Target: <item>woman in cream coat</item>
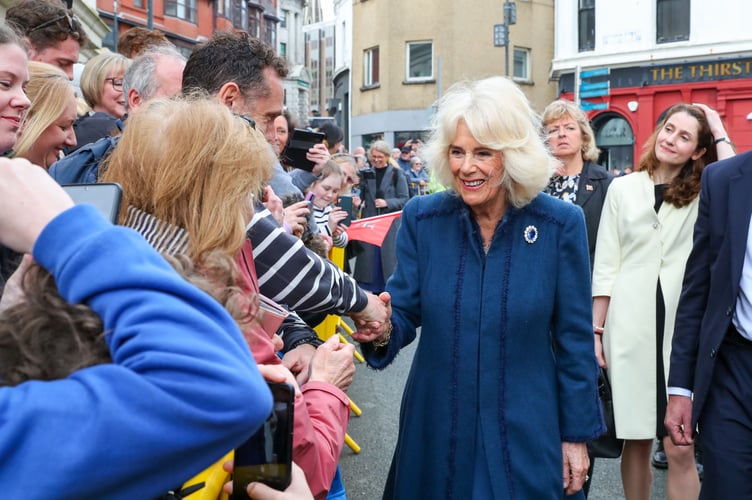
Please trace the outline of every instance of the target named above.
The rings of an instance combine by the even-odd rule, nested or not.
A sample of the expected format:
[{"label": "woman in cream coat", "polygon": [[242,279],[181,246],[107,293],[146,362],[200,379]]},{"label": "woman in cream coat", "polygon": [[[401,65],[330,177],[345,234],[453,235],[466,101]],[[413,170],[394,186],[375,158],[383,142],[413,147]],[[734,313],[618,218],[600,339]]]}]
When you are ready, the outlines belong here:
[{"label": "woman in cream coat", "polygon": [[[602,367],[608,366],[613,390],[617,437],[625,439],[621,470],[626,499],[649,499],[651,481],[650,456],[654,435],[665,438],[666,432],[663,425],[666,403],[666,382],[675,314],[687,258],[692,247],[692,234],[697,212],[701,172],[708,163],[734,154],[718,114],[706,106],[679,104],[669,109],[649,140],[637,172],[613,181],[607,194],[599,228],[593,275],[593,313],[596,355]],[[675,447],[667,437],[664,442],[669,463],[668,498],[697,498],[700,491],[692,447]]]}]

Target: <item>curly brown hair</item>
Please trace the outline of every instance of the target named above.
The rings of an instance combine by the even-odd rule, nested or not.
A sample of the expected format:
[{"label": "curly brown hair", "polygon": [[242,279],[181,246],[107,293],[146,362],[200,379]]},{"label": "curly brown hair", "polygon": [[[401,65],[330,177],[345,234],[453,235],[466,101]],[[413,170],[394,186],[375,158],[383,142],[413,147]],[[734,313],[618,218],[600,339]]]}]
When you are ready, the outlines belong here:
[{"label": "curly brown hair", "polygon": [[655,148],[658,134],[665,126],[670,117],[680,112],[684,112],[697,120],[698,124],[698,142],[696,151],[706,150],[701,156],[694,160],[690,158],[678,174],[668,186],[664,194],[664,201],[680,208],[687,205],[695,199],[699,194],[701,186],[701,174],[706,165],[715,162],[718,158],[711,131],[705,114],[700,107],[689,104],[681,103],[673,106],[666,111],[664,116],[644,146],[637,170],[645,170],[652,176],[659,163],[655,153]]},{"label": "curly brown hair", "polygon": [[20,0],[8,8],[5,18],[6,23],[16,30],[19,35],[27,38],[32,46],[38,51],[44,50],[70,38],[75,39],[82,47],[87,44],[88,39],[81,22],[72,11],[66,9],[62,3],[54,0]]},{"label": "curly brown hair", "polygon": [[[69,304],[59,293],[53,276],[35,262],[29,266],[22,278],[21,284],[25,299],[0,313],[0,386],[14,386],[29,380],[55,380],[64,378],[76,371],[87,367],[111,362],[111,356],[105,340],[106,333],[101,318],[85,304]],[[193,265],[191,259],[184,255],[166,257],[172,266],[187,280],[213,297],[227,309],[243,331],[255,322],[259,309],[257,296],[243,291],[238,287],[239,271],[233,259],[218,250],[207,256],[200,268]]]}]

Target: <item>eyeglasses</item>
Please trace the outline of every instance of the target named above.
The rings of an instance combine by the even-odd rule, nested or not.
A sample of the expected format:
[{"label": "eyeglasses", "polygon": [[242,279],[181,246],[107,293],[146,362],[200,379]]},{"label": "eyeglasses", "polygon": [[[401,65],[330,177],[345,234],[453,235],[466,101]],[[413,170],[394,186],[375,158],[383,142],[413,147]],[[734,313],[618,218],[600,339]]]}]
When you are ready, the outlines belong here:
[{"label": "eyeglasses", "polygon": [[42,23],[33,28],[28,31],[29,34],[35,31],[40,30],[57,23],[62,20],[67,20],[67,27],[70,33],[75,33],[79,31],[80,21],[76,16],[66,12],[66,13],[58,17]]},{"label": "eyeglasses", "polygon": [[111,77],[113,78],[105,78],[105,81],[107,81],[111,82],[112,86],[115,90],[119,90],[122,91],[123,82],[123,78],[117,78]]},{"label": "eyeglasses", "polygon": [[255,130],[256,128],[256,123],[254,119],[246,115],[236,113],[233,115],[245,121],[251,128]]},{"label": "eyeglasses", "polygon": [[486,163],[491,161],[497,157],[497,152],[492,150],[482,149],[476,150],[471,152],[467,152],[460,148],[454,147],[449,148],[449,158],[453,161],[464,162],[467,155],[471,155],[472,159],[479,163]]}]

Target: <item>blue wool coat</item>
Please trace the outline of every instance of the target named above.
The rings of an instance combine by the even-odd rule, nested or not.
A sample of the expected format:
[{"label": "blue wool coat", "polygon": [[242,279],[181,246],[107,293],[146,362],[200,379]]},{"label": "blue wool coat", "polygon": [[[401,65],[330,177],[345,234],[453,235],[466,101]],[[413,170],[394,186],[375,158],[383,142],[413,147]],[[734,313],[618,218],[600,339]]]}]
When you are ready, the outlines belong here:
[{"label": "blue wool coat", "polygon": [[496,229],[488,255],[484,254],[479,230],[468,207],[451,191],[413,198],[404,209],[397,239],[398,265],[386,288],[392,295],[394,331],[388,347],[376,350],[371,343],[363,346],[369,365],[381,369],[390,363],[401,348],[415,339],[417,326],[422,331],[403,397],[398,442],[383,498],[469,498],[473,487],[476,431],[484,441],[494,498],[562,498],[562,441],[585,442],[605,431],[598,401],[592,327],[588,245],[582,209],[542,193],[523,209],[509,208]]}]

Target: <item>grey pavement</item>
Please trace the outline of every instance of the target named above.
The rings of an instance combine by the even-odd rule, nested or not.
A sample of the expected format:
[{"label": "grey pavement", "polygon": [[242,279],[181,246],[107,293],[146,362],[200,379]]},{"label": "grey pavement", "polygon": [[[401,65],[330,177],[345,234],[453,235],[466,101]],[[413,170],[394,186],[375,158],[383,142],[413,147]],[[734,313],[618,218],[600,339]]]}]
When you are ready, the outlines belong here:
[{"label": "grey pavement", "polygon": [[[391,365],[381,372],[368,368],[363,364],[358,364],[355,379],[347,393],[364,412],[361,417],[351,416],[348,433],[363,448],[359,454],[355,454],[346,445],[342,452],[340,462],[344,482],[349,500],[380,500],[396,442],[401,397],[418,339],[412,345],[402,351]],[[611,500],[624,498],[620,477],[620,459],[597,459],[589,500]],[[666,471],[653,469],[654,477],[651,500],[665,499]]]}]

